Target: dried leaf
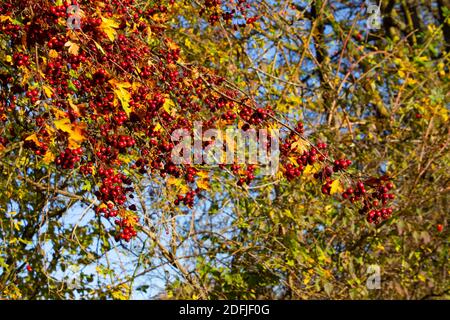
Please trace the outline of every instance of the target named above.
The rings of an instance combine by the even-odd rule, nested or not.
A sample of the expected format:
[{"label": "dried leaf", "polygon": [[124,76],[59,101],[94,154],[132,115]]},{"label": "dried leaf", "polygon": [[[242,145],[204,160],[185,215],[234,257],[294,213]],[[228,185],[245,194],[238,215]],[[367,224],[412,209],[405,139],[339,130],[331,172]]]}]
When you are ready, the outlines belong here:
[{"label": "dried leaf", "polygon": [[107,35],[111,42],[113,42],[117,33],[115,29],[119,28],[119,25],[115,20],[102,17],[102,22],[100,26],[100,29]]},{"label": "dried leaf", "polygon": [[79,54],[79,49],[80,49],[79,45],[73,42],[69,41],[67,41],[64,46],[69,48],[68,51],[70,54],[77,55]]}]

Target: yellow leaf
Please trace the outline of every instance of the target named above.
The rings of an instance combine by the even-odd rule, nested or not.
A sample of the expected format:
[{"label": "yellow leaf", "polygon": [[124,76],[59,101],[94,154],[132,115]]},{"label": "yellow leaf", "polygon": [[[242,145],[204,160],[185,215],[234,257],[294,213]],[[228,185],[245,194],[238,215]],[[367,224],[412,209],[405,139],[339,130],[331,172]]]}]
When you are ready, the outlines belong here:
[{"label": "yellow leaf", "polygon": [[207,171],[199,171],[198,170],[197,175],[203,179],[209,178],[209,175]]},{"label": "yellow leaf", "polygon": [[58,119],[66,118],[67,117],[66,112],[63,111],[59,109],[53,107],[52,109],[51,109],[55,117]]},{"label": "yellow leaf", "polygon": [[52,152],[48,150],[44,156],[43,161],[44,163],[48,164],[52,163],[55,159],[55,156]]},{"label": "yellow leaf", "polygon": [[295,165],[298,166],[299,165],[297,161],[296,157],[290,156],[292,157],[289,157],[290,162]]},{"label": "yellow leaf", "polygon": [[342,192],[343,190],[343,188],[339,180],[339,178],[331,183],[330,194],[334,194],[338,192]]},{"label": "yellow leaf", "polygon": [[42,87],[44,91],[46,96],[49,98],[51,98],[53,96],[53,92],[52,88],[48,87],[50,86],[45,85]]},{"label": "yellow leaf", "polygon": [[58,56],[58,54],[56,50],[52,49],[49,51],[49,57],[53,59],[56,59]]},{"label": "yellow leaf", "polygon": [[11,17],[10,16],[0,15],[0,22],[4,22],[8,20],[12,22],[13,21]]},{"label": "yellow leaf", "polygon": [[291,144],[291,150],[296,151],[300,153],[302,153],[307,150],[307,146],[308,146],[307,142],[302,139],[298,139],[298,140]]},{"label": "yellow leaf", "polygon": [[168,97],[166,97],[165,100],[163,107],[163,108],[167,113],[171,115],[176,111],[175,108],[175,103]]},{"label": "yellow leaf", "polygon": [[104,50],[99,43],[94,40],[93,40],[98,50],[99,49],[103,55],[105,55],[105,51]]},{"label": "yellow leaf", "polygon": [[154,127],[153,131],[158,132],[162,129],[162,127],[160,123],[159,122],[155,125],[155,129]]},{"label": "yellow leaf", "polygon": [[178,188],[180,193],[183,194],[188,192],[189,191],[189,187],[184,183],[184,180],[170,176],[167,180],[167,184],[170,186],[174,186]]},{"label": "yellow leaf", "polygon": [[118,82],[114,80],[111,80],[110,83],[115,88],[113,89],[115,94],[120,101],[123,108],[125,112],[129,115],[131,111],[131,109],[129,106],[129,102],[131,98],[131,95],[127,89],[131,87],[131,84],[127,82]]},{"label": "yellow leaf", "polygon": [[69,148],[74,149],[80,147],[80,144],[86,139],[84,136],[83,132],[85,128],[86,125],[81,123],[77,125],[72,124],[68,118],[63,118],[65,119],[61,119],[54,122],[56,128],[69,134],[69,138],[68,140],[69,144]]},{"label": "yellow leaf", "polygon": [[147,27],[147,43],[149,43],[151,39],[152,35],[152,32],[150,27]]},{"label": "yellow leaf", "polygon": [[308,275],[310,274],[305,273],[304,277],[303,282],[304,285],[308,285],[311,279],[312,278]]},{"label": "yellow leaf", "polygon": [[171,40],[166,40],[167,47],[171,50],[175,50],[179,49],[179,47],[176,43]]},{"label": "yellow leaf", "polygon": [[113,42],[117,33],[115,29],[119,28],[119,25],[115,20],[102,17],[102,22],[100,26],[100,28],[103,32],[107,33],[106,34],[112,43]]},{"label": "yellow leaf", "polygon": [[307,165],[303,173],[305,175],[311,175],[319,171],[320,169],[320,167],[317,163],[313,165]]},{"label": "yellow leaf", "polygon": [[38,145],[39,147],[40,143],[38,139],[36,134],[33,134],[31,135],[24,140],[30,140],[36,143],[36,145]]},{"label": "yellow leaf", "polygon": [[199,189],[210,190],[210,188],[209,181],[205,179],[201,179],[203,180],[198,180],[197,182],[197,186]]},{"label": "yellow leaf", "polygon": [[70,54],[77,55],[79,54],[79,49],[80,49],[79,45],[70,41],[67,41],[64,46],[69,48],[68,51]]},{"label": "yellow leaf", "polygon": [[30,75],[30,71],[24,66],[20,67],[20,68],[22,72],[22,78],[21,85],[25,85],[25,84],[29,83]]}]

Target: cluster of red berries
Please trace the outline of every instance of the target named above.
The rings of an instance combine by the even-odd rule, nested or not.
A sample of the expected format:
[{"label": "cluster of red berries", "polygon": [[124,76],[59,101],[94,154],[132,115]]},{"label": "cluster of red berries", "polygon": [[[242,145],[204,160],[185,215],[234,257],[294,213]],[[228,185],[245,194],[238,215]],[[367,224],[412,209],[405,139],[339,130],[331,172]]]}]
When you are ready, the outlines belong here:
[{"label": "cluster of red berries", "polygon": [[246,170],[241,178],[240,177],[237,183],[238,186],[242,186],[245,184],[250,184],[255,178],[254,172],[256,168],[256,166],[254,165],[247,165],[247,166]]},{"label": "cluster of red berries", "polygon": [[[58,6],[54,6],[50,7],[50,13],[56,17],[57,18],[63,17],[67,17],[68,15],[67,11],[68,5],[69,4],[68,2],[66,6],[62,5]],[[54,21],[57,22],[57,19]]]},{"label": "cluster of red berries", "polygon": [[187,167],[186,169],[186,173],[185,178],[187,182],[192,183],[195,181],[195,175],[197,174],[198,170],[196,168],[192,167]]},{"label": "cluster of red berries", "polygon": [[241,110],[240,115],[240,117],[248,123],[252,125],[258,125],[268,118],[268,114],[269,114],[271,110],[267,110],[262,108],[258,108],[255,110],[249,107],[245,107]]},{"label": "cluster of red berries", "polygon": [[98,192],[96,193],[97,197],[105,203],[111,202],[117,205],[123,205],[127,200],[126,193],[135,191],[130,187],[124,187],[123,184],[131,185],[131,180],[124,175],[125,174],[119,173],[115,174],[113,169],[111,168],[108,169],[100,168],[98,173],[102,178],[102,183],[100,187]]},{"label": "cluster of red berries", "polygon": [[348,159],[336,159],[334,162],[333,170],[336,172],[341,171],[345,171],[352,163],[352,161]]},{"label": "cluster of red berries", "polygon": [[115,210],[114,208],[114,204],[110,203],[108,203],[106,207],[98,207],[96,208],[96,212],[99,216],[100,214],[102,215],[106,218],[115,217],[118,215],[118,210]]},{"label": "cluster of red berries", "polygon": [[297,166],[299,167],[295,167],[292,163],[288,163],[285,167],[285,171],[284,174],[287,180],[290,181],[300,176],[302,173],[304,169],[304,166],[302,165]]},{"label": "cluster of red berries", "polygon": [[237,114],[231,110],[230,110],[226,111],[226,112],[222,114],[222,119],[226,120],[231,121],[235,120],[237,118]]},{"label": "cluster of red berries", "polygon": [[83,154],[83,150],[80,146],[80,148],[74,149],[66,148],[64,152],[59,155],[55,160],[55,164],[63,169],[72,169],[74,168],[76,163],[78,163],[81,159],[81,155]]},{"label": "cluster of red berries", "polygon": [[48,149],[48,147],[46,144],[40,143],[39,145],[35,142],[31,140],[26,140],[24,143],[24,147],[29,149],[33,151],[35,154],[40,156],[45,155]]},{"label": "cluster of red berries", "polygon": [[[356,184],[355,188],[348,188],[342,195],[344,199],[349,199],[351,203],[353,203],[362,200],[364,206],[359,210],[360,214],[366,214],[367,222],[377,224],[384,220],[388,219],[392,214],[394,210],[390,207],[384,207],[392,200],[396,197],[388,192],[395,186],[390,182],[386,182],[381,179],[374,179],[372,178],[365,182],[359,181]],[[366,186],[371,188],[370,192],[366,191]]]},{"label": "cluster of red berries", "polygon": [[119,126],[125,123],[128,119],[128,118],[125,112],[121,111],[120,111],[115,115],[114,114],[113,119]]},{"label": "cluster of red berries", "polygon": [[135,139],[130,136],[120,135],[121,136],[115,135],[110,135],[112,136],[108,136],[107,141],[114,147],[120,150],[121,153],[125,152],[126,148],[134,146],[136,142]]},{"label": "cluster of red berries", "polygon": [[187,206],[191,208],[194,204],[194,200],[195,196],[201,191],[198,189],[195,190],[189,191],[185,196],[181,195],[178,195],[174,202],[175,205],[178,205],[182,203]]},{"label": "cluster of red berries", "polygon": [[377,224],[381,222],[382,220],[386,220],[390,218],[393,212],[393,209],[391,208],[383,208],[380,210],[371,210],[367,215],[367,220],[369,223],[373,223]]},{"label": "cluster of red berries", "polygon": [[120,152],[116,149],[114,149],[110,146],[106,147],[101,147],[99,151],[97,151],[96,156],[103,162],[108,163],[116,159],[119,153]]},{"label": "cluster of red berries", "polygon": [[355,202],[360,200],[361,197],[365,194],[366,194],[366,190],[364,184],[360,181],[356,183],[356,188],[354,189],[350,187],[342,194],[342,197],[345,199],[349,199],[351,203],[355,203]]},{"label": "cluster of red berries", "polygon": [[222,0],[204,0],[204,7],[201,8],[199,12],[201,16],[205,13],[209,14],[208,15],[208,21],[212,26],[222,18],[226,23],[231,21],[232,19],[236,17],[238,12],[244,18],[245,22],[244,24],[237,24],[240,26],[245,26],[245,23],[250,24],[256,21],[258,17],[247,18],[247,11],[250,7],[250,4],[245,0],[240,0],[227,2],[228,6],[233,5],[233,9],[228,11],[224,8],[222,8]]},{"label": "cluster of red berries", "polygon": [[134,225],[138,220],[139,219],[135,216],[134,216],[130,218],[119,219],[115,220],[115,224],[119,227],[119,229],[116,234],[115,239],[116,241],[120,241],[121,239],[127,242],[128,242],[134,237],[137,235],[137,232],[134,226]]},{"label": "cluster of red berries", "polygon": [[37,89],[33,89],[26,92],[26,97],[30,99],[31,103],[36,103],[39,99],[39,93]]},{"label": "cluster of red berries", "polygon": [[13,58],[14,63],[18,66],[29,66],[30,64],[29,56],[25,54],[19,53],[14,53]]},{"label": "cluster of red berries", "polygon": [[107,80],[108,79],[108,75],[105,69],[101,68],[93,75],[92,84],[95,85],[100,85],[104,84]]},{"label": "cluster of red berries", "polygon": [[59,49],[63,48],[66,42],[66,38],[64,37],[58,36],[60,37],[55,36],[53,37],[51,37],[49,41],[47,43],[48,48],[51,49]]},{"label": "cluster of red berries", "polygon": [[89,162],[81,166],[80,167],[80,172],[85,176],[91,175],[93,172],[93,164],[90,162]]},{"label": "cluster of red berries", "polygon": [[[14,100],[28,89],[21,84],[22,65],[30,66],[30,77],[35,77],[34,82],[40,83],[40,70],[45,74],[45,82],[53,89],[52,107],[66,113],[72,122],[85,125],[83,152],[68,149],[55,160],[56,165],[69,169],[80,161],[80,174],[94,182],[101,181],[101,186],[94,193],[102,204],[98,212],[107,218],[117,217],[119,230],[116,238],[128,241],[135,235],[133,218],[128,217],[129,210],[136,211],[137,207],[129,202],[133,192],[132,181],[122,172],[131,171],[135,173],[183,178],[189,184],[194,184],[198,171],[193,167],[183,167],[172,163],[170,156],[174,147],[169,134],[179,128],[191,131],[194,121],[203,121],[204,128],[212,128],[222,119],[227,121],[244,120],[242,130],[258,126],[270,120],[274,113],[269,105],[262,108],[248,107],[236,102],[241,96],[238,91],[223,86],[224,79],[201,68],[194,70],[179,65],[180,51],[170,38],[164,23],[151,19],[155,15],[167,13],[168,8],[158,2],[149,8],[141,6],[132,0],[97,1],[81,7],[86,16],[82,18],[83,37],[74,40],[61,26],[61,17],[65,17],[68,3],[60,7],[44,6],[31,18],[22,13],[36,7],[36,0],[10,0],[0,8],[0,13],[22,20],[23,25],[17,26],[7,19],[0,22],[0,31],[5,33],[14,55],[14,65],[9,65],[10,78],[0,78],[2,88],[6,82],[11,89],[2,100],[30,111],[29,101],[37,102],[40,94],[36,89],[28,90],[27,99]],[[283,161],[295,158],[297,163],[284,163],[285,175],[289,180],[298,177],[307,165],[321,163],[322,167],[314,177],[327,185],[327,194],[332,181],[332,175],[338,171],[345,171],[351,162],[343,158],[334,163],[326,157],[326,145],[322,142],[307,150],[293,154],[291,146],[295,142],[293,133],[281,146]],[[45,130],[47,122],[51,128],[50,111],[40,107],[28,112],[36,121],[29,121],[39,135],[38,142],[26,139],[25,144],[41,157],[47,152],[47,145],[63,150],[67,145],[67,140],[52,136]],[[245,16],[248,3],[242,0],[227,3],[216,0],[205,0],[206,14],[216,22],[221,16],[228,21],[240,14],[247,23],[254,23],[257,17],[249,18]],[[236,163],[230,167],[238,180],[238,185],[248,184],[255,180],[256,166],[249,165],[244,168]],[[381,202],[391,199],[381,188],[375,187],[364,193],[356,187],[358,193],[347,194],[350,200],[365,200],[369,197],[380,197]],[[134,83],[127,89],[129,110],[125,111],[112,82],[107,81],[112,78],[120,82]],[[101,16],[118,22],[114,42],[100,30]],[[177,197],[175,203],[193,207],[199,194],[198,189]],[[27,56],[34,57],[36,46],[39,55],[55,50],[57,54],[50,54],[39,61],[39,70]],[[79,46],[78,55],[68,51],[65,45],[70,40]],[[157,41],[151,50],[147,41],[149,28]],[[3,111],[7,118],[6,127],[13,127],[14,119],[8,111]],[[298,122],[295,132],[304,135],[303,123]],[[168,98],[173,102],[171,110],[164,108]],[[24,52],[22,38],[26,34],[28,38]],[[127,164],[125,158],[138,160]],[[220,89],[224,96],[218,95],[215,89]],[[119,158],[119,152],[130,157]],[[140,80],[132,80],[139,73]],[[74,104],[66,102],[68,96]]]}]

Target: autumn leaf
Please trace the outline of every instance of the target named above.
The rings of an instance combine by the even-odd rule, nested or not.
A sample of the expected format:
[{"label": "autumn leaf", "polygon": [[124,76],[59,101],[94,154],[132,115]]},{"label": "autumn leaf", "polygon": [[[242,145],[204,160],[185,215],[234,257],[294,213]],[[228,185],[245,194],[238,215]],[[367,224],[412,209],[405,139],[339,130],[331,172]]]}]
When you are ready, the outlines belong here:
[{"label": "autumn leaf", "polygon": [[45,154],[43,158],[43,162],[47,164],[48,164],[52,163],[55,159],[55,156],[49,149]]},{"label": "autumn leaf", "polygon": [[197,175],[200,179],[197,180],[197,187],[200,189],[206,190],[210,190],[211,188],[209,182],[209,173],[206,171],[199,171],[198,170]]},{"label": "autumn leaf", "polygon": [[53,107],[52,106],[51,110],[56,118],[59,119],[66,118],[67,116],[66,112],[63,111],[57,108]]},{"label": "autumn leaf", "polygon": [[209,181],[206,179],[202,179],[197,181],[197,187],[200,189],[206,190],[210,190],[211,189],[210,186]]},{"label": "autumn leaf", "polygon": [[298,139],[298,140],[291,144],[291,150],[301,153],[302,153],[307,150],[307,146],[308,146],[307,142],[302,139]]},{"label": "autumn leaf", "polygon": [[98,49],[100,50],[103,55],[104,55],[106,54],[103,48],[99,43],[94,40],[93,40],[97,48]]},{"label": "autumn leaf", "polygon": [[167,113],[171,115],[176,111],[175,106],[175,102],[174,104],[173,100],[168,97],[166,97],[165,100],[163,107],[163,108]]},{"label": "autumn leaf", "polygon": [[179,193],[183,194],[188,192],[189,191],[189,187],[184,183],[184,180],[178,178],[170,177],[167,180],[167,184],[170,186],[175,186],[179,191]]},{"label": "autumn leaf", "polygon": [[12,22],[13,20],[10,16],[0,15],[0,22],[4,22],[8,20]]},{"label": "autumn leaf", "polygon": [[59,58],[58,57],[58,52],[56,50],[52,49],[49,51],[49,57],[53,59]]},{"label": "autumn leaf", "polygon": [[36,142],[34,143],[38,146],[40,146],[41,143],[40,142],[38,139],[37,135],[36,134],[35,132],[34,134],[33,134],[29,136],[24,140],[29,141],[31,141]]},{"label": "autumn leaf", "polygon": [[115,80],[110,80],[109,82],[114,88],[114,92],[118,99],[119,99],[124,110],[127,114],[128,116],[131,112],[131,108],[129,106],[129,102],[131,98],[131,94],[130,93],[127,89],[131,88],[131,84],[127,82],[118,82]]},{"label": "autumn leaf", "polygon": [[330,194],[334,194],[339,192],[339,193],[343,191],[343,188],[339,180],[339,178],[331,183],[330,190]]},{"label": "autumn leaf", "polygon": [[44,91],[45,95],[49,98],[51,98],[53,96],[53,92],[52,88],[46,85],[45,84],[42,88]]},{"label": "autumn leaf", "polygon": [[198,171],[196,174],[203,179],[205,179],[209,177],[209,173],[206,171]]},{"label": "autumn leaf", "polygon": [[162,127],[160,123],[158,122],[155,126],[153,130],[154,132],[158,132],[161,131]]},{"label": "autumn leaf", "polygon": [[69,41],[67,41],[64,46],[67,47],[68,47],[68,52],[73,55],[78,55],[79,53],[79,49],[80,49],[79,45],[73,42]]},{"label": "autumn leaf", "polygon": [[320,170],[320,167],[317,163],[313,165],[307,165],[303,173],[304,175],[309,176],[307,175],[312,175]]},{"label": "autumn leaf", "polygon": [[100,29],[107,35],[111,42],[113,42],[117,33],[115,29],[119,28],[119,25],[115,20],[102,17],[101,16],[102,22],[100,26]]},{"label": "autumn leaf", "polygon": [[69,138],[68,140],[69,144],[69,148],[74,149],[80,147],[80,144],[86,139],[84,136],[85,124],[81,124],[81,123],[77,125],[72,124],[68,118],[64,118],[54,122],[56,128],[60,130],[69,134]]}]

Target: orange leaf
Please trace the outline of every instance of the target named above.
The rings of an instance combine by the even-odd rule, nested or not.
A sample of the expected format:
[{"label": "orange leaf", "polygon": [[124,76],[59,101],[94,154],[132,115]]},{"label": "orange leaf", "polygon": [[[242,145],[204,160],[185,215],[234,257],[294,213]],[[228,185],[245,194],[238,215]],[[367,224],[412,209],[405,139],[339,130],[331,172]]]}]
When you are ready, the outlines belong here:
[{"label": "orange leaf", "polygon": [[80,147],[80,144],[86,139],[84,136],[84,131],[86,127],[86,124],[81,123],[76,125],[71,123],[69,119],[67,118],[63,118],[65,119],[61,119],[54,122],[56,128],[69,134],[69,148],[74,149]]}]

